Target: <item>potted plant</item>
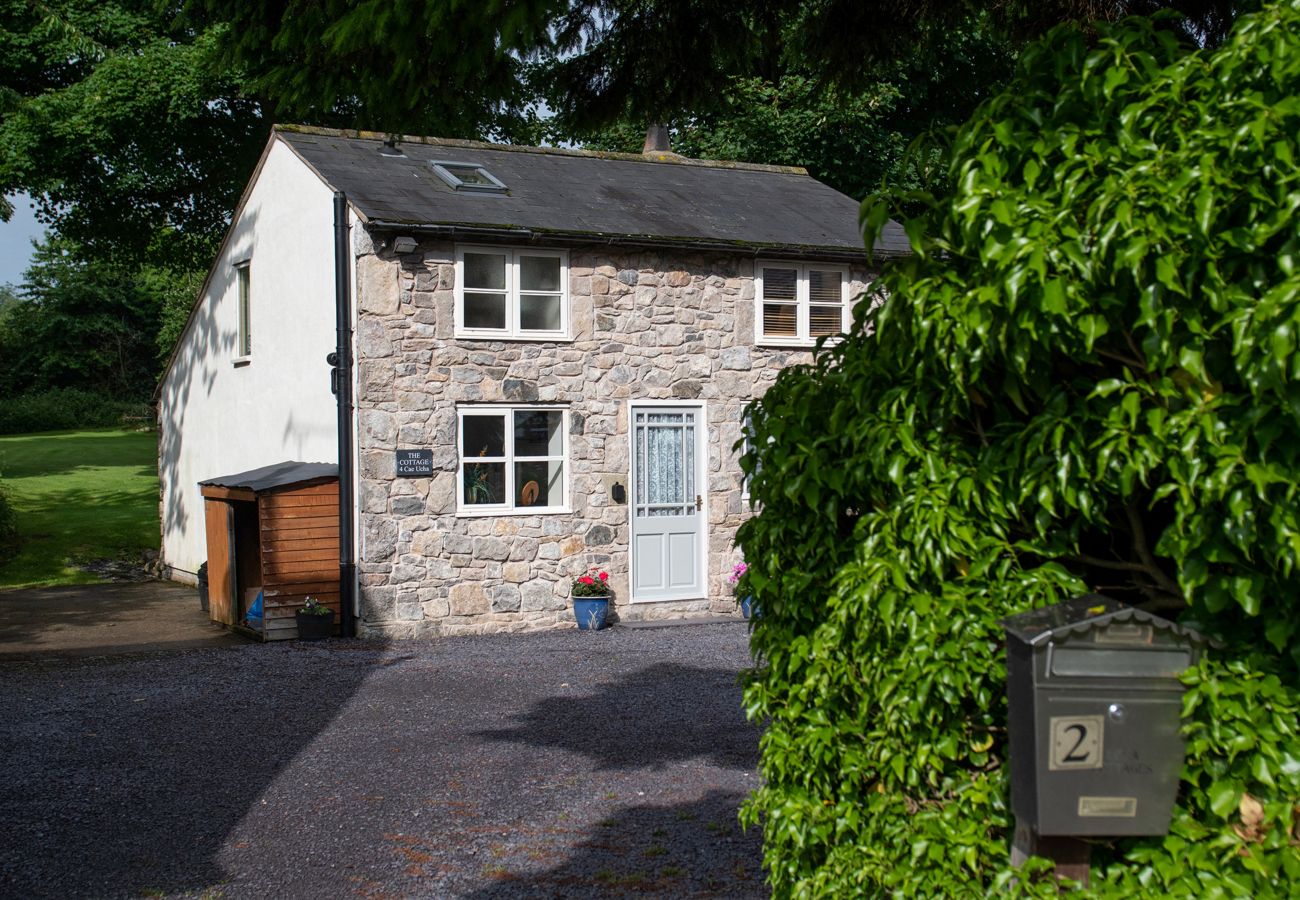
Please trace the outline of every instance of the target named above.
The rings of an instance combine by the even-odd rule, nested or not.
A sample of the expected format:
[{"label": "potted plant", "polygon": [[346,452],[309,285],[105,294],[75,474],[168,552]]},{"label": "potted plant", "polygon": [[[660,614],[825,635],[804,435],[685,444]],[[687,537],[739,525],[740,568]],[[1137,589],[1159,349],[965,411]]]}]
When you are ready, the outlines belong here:
[{"label": "potted plant", "polygon": [[733,595],[741,609],[744,618],[748,619],[759,614],[744,578],[748,569],[747,563],[742,561],[733,565],[733,569],[727,580],[732,588]]},{"label": "potted plant", "polygon": [[308,596],[301,608],[296,611],[295,616],[297,627],[298,639],[304,641],[328,639],[333,633],[334,611],[316,600]]},{"label": "potted plant", "polygon": [[574,579],[571,586],[571,593],[575,617],[580,630],[598,630],[605,627],[608,611],[609,600],[612,592],[608,582],[608,573],[593,566],[588,572]]}]

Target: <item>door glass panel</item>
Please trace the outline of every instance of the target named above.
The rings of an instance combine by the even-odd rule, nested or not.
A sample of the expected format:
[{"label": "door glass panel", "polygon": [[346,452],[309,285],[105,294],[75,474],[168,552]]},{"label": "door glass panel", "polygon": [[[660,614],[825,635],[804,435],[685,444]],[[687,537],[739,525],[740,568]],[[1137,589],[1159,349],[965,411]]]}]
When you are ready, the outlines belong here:
[{"label": "door glass panel", "polygon": [[655,427],[651,425],[646,427],[646,476],[648,501],[653,504],[679,504],[684,501],[683,462],[680,428]]},{"label": "door glass panel", "polygon": [[693,504],[696,493],[695,484],[695,430],[693,425],[688,425],[683,429],[684,435],[683,443],[685,451],[684,477],[685,483],[683,497],[687,504]]},{"label": "door glass panel", "polygon": [[635,486],[635,502],[638,506],[638,514],[643,515],[644,509],[643,505],[646,501],[646,445],[645,430],[642,424],[644,420],[644,414],[638,414],[635,432],[635,458],[634,465],[636,477]]}]

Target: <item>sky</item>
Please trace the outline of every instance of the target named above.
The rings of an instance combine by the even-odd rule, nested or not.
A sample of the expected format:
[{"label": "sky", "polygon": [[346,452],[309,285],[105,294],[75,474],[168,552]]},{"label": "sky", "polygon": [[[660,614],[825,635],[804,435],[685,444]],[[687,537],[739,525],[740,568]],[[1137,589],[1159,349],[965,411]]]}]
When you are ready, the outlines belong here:
[{"label": "sky", "polygon": [[15,208],[12,218],[7,222],[0,222],[0,284],[20,284],[32,254],[31,240],[43,236],[45,230],[36,220],[27,195],[19,194],[9,197]]}]

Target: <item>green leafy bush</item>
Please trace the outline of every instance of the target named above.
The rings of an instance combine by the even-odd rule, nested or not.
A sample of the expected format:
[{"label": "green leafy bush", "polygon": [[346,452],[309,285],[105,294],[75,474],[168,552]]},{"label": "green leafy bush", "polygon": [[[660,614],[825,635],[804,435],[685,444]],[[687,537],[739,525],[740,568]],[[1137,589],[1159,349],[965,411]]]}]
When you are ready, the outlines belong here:
[{"label": "green leafy bush", "polygon": [[1172,833],[1164,839],[1116,841],[1093,849],[1095,895],[1282,896],[1297,873],[1296,807],[1300,799],[1294,712],[1300,704],[1297,484],[1300,480],[1300,168],[1300,3],[1290,0],[1243,19],[1221,50],[1189,49],[1158,21],[1128,20],[1093,41],[1063,28],[1024,55],[1016,81],[958,133],[953,146],[950,198],[887,197],[863,209],[869,238],[901,200],[926,202],[928,212],[905,223],[916,254],[885,275],[885,305],[860,317],[851,336],[808,368],[782,373],[753,417],[747,466],[761,512],[740,531],[750,587],[763,612],[752,634],[762,664],[745,692],[749,714],[769,722],[762,743],[764,781],[744,813],[764,828],[766,865],[776,894],[982,897],[990,891],[1055,896],[1039,865],[1010,880],[1002,616],[1092,589],[1210,630],[1225,646],[1187,678],[1188,760]]},{"label": "green leafy bush", "polygon": [[16,554],[19,546],[19,539],[16,518],[14,511],[2,484],[0,484],[0,566]]},{"label": "green leafy bush", "polygon": [[23,394],[15,397],[0,399],[0,434],[16,434],[81,428],[110,427],[133,421],[145,425],[152,425],[152,409],[145,403],[120,401],[93,392],[71,388],[58,388]]}]

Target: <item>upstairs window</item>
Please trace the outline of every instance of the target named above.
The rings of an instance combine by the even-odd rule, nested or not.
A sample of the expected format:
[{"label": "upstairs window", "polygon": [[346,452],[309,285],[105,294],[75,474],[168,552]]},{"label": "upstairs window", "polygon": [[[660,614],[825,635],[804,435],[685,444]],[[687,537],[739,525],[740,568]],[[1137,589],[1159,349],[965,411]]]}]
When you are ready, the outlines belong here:
[{"label": "upstairs window", "polygon": [[251,312],[250,289],[250,263],[246,260],[235,267],[237,286],[238,318],[236,352],[236,360],[245,360],[251,357]]},{"label": "upstairs window", "polygon": [[569,330],[567,255],[561,251],[516,250],[492,248],[461,248],[457,255],[456,300],[456,333],[465,337],[538,339],[545,340],[567,339]]},{"label": "upstairs window", "polygon": [[770,263],[761,262],[756,265],[756,342],[765,344],[810,346],[820,337],[841,335],[849,327],[848,279],[846,270],[814,264]]},{"label": "upstairs window", "polygon": [[460,431],[460,483],[458,511],[466,515],[508,512],[527,514],[567,510],[566,449],[566,413],[560,408],[527,407],[466,406],[459,409]]}]

